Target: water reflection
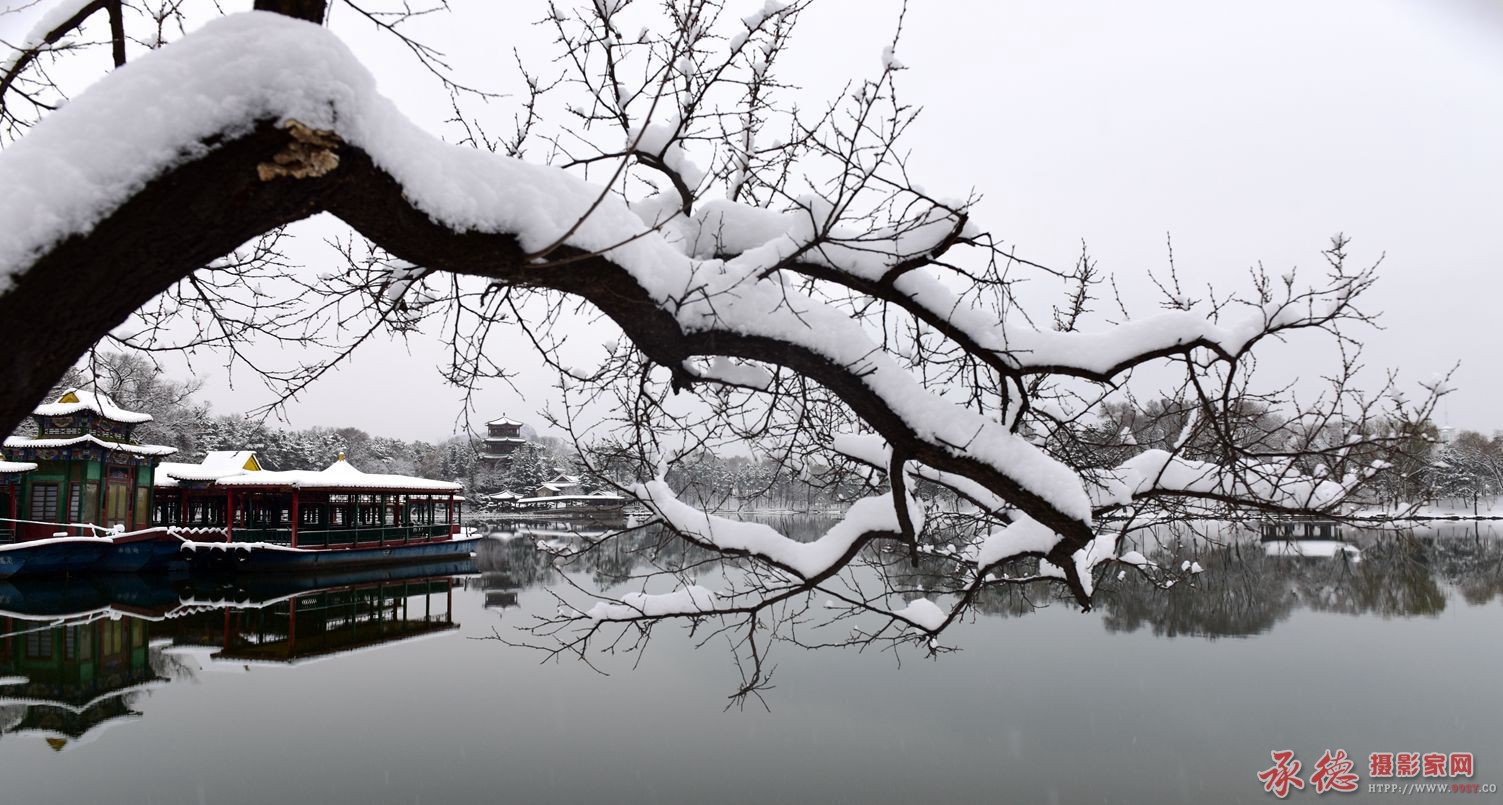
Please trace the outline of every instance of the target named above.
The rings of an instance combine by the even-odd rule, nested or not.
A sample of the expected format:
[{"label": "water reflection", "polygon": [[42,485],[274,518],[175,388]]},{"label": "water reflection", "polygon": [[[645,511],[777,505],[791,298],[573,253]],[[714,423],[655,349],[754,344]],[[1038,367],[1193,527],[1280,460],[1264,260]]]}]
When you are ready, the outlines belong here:
[{"label": "water reflection", "polygon": [[[408,568],[321,575],[199,579],[118,575],[0,585],[0,735],[41,735],[55,751],[85,742],[105,727],[142,716],[134,704],[150,688],[194,678],[205,663],[290,665],[457,629],[453,614],[454,575],[475,572],[469,560]],[[198,664],[184,662],[185,656],[198,656]]]},{"label": "water reflection", "polygon": [[[106,576],[64,580],[22,579],[0,584],[0,735],[40,736],[55,750],[93,741],[107,727],[142,718],[140,702],[153,688],[196,680],[206,667],[289,666],[455,631],[455,588],[512,621],[528,590],[560,589],[565,583],[549,550],[592,538],[574,531],[528,531],[504,533],[480,544],[475,558],[458,563],[322,575],[225,578]],[[1469,525],[1404,532],[1348,531],[1321,544],[1288,545],[1251,533],[1223,534],[1214,544],[1174,535],[1145,550],[1156,562],[1173,568],[1192,556],[1204,570],[1166,591],[1131,573],[1102,581],[1097,616],[1105,631],[1166,637],[1241,638],[1269,632],[1301,610],[1392,619],[1434,618],[1451,606],[1479,606],[1503,598],[1503,542]],[[688,551],[682,544],[645,529],[615,549],[587,552],[573,568],[604,585],[628,583],[645,548]],[[974,604],[983,621],[1021,617],[1050,604],[1070,604],[1036,588],[1002,587],[985,590]],[[904,586],[923,583],[926,570],[901,563],[888,566]],[[808,525],[809,534],[822,533],[823,523]]]},{"label": "water reflection", "polygon": [[[1483,604],[1503,594],[1503,543],[1444,527],[1400,532],[1348,529],[1341,540],[1282,541],[1266,539],[1200,547],[1194,552],[1205,571],[1194,578],[1194,590],[1161,590],[1130,574],[1108,586],[1099,603],[1107,630],[1125,632],[1148,628],[1160,636],[1244,637],[1264,633],[1299,610],[1396,618],[1434,617],[1448,607],[1448,588],[1470,605]],[[1172,564],[1178,555],[1165,549],[1152,558]]]},{"label": "water reflection", "polygon": [[[1503,542],[1470,525],[1391,530],[1345,528],[1334,532],[1322,532],[1309,539],[1269,536],[1246,530],[1223,530],[1210,539],[1194,533],[1166,533],[1152,537],[1143,552],[1160,567],[1179,568],[1194,560],[1203,570],[1166,590],[1134,572],[1101,580],[1095,604],[1106,630],[1117,633],[1148,630],[1158,637],[1247,637],[1265,633],[1300,610],[1396,618],[1432,617],[1446,610],[1449,589],[1469,605],[1480,605],[1503,596]],[[1006,586],[984,588],[973,604],[983,617],[1019,617],[1048,605],[1071,606],[1070,599],[1045,589]],[[903,587],[932,585],[942,577],[924,566],[898,580]]]}]

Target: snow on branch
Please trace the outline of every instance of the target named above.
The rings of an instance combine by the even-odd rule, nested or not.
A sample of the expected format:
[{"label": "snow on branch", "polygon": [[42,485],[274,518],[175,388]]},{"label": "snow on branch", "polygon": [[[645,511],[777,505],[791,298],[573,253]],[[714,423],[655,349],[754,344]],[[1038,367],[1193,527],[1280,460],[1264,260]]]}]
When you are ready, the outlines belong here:
[{"label": "snow on branch", "polygon": [[1147,450],[1123,463],[1100,488],[1096,503],[1102,507],[1125,507],[1155,496],[1171,495],[1235,502],[1254,507],[1293,512],[1331,512],[1345,500],[1358,478],[1349,478],[1346,483],[1306,475],[1289,465],[1229,466],[1184,458],[1164,449]]},{"label": "snow on branch", "polygon": [[[656,480],[634,487],[633,494],[653,511],[672,530],[697,544],[725,553],[750,556],[791,573],[806,581],[819,579],[844,566],[854,550],[875,537],[895,537],[901,533],[897,511],[890,496],[869,497],[853,502],[840,521],[812,543],[792,540],[765,524],[734,520],[707,513],[683,503],[663,481]],[[923,509],[910,497],[907,501],[910,516],[918,529],[923,526]]]},{"label": "snow on branch", "polygon": [[[1377,396],[1355,394],[1359,349],[1343,327],[1368,318],[1356,305],[1375,271],[1347,269],[1342,238],[1326,253],[1331,269],[1313,286],[1255,271],[1250,295],[1188,300],[1170,277],[1163,312],[1099,325],[1087,313],[1099,277],[1087,253],[1065,272],[1019,258],[973,220],[975,200],[936,197],[909,181],[902,136],[919,108],[899,96],[895,37],[875,78],[855,81],[820,114],[773,102],[786,88],[772,68],[804,3],[771,4],[713,34],[726,6],[707,0],[667,6],[663,31],[623,29],[643,6],[604,0],[570,13],[551,4],[546,24],[558,32],[564,75],[554,83],[531,76],[517,136],[501,145],[455,111],[464,144],[447,144],[398,112],[342,41],[323,27],[263,12],[226,16],[111,72],[0,153],[0,335],[16,335],[27,317],[71,321],[71,329],[23,343],[0,369],[15,380],[13,419],[87,345],[136,311],[147,334],[170,330],[168,311],[138,312],[149,298],[187,300],[177,310],[213,322],[215,346],[265,332],[298,344],[296,303],[332,307],[357,299],[376,327],[407,328],[442,314],[457,356],[444,375],[461,384],[506,373],[492,327],[535,347],[558,373],[568,420],[589,406],[608,408],[615,465],[601,474],[653,510],[659,543],[624,531],[600,542],[680,551],[646,571],[641,590],[565,611],[549,627],[648,629],[652,620],[741,621],[754,657],[762,617],[802,624],[814,590],[829,596],[835,618],[873,616],[879,625],[853,641],[917,629],[931,640],[986,591],[1007,585],[1061,581],[1075,603],[1088,608],[1106,563],[1151,567],[1121,543],[1135,521],[1193,500],[1257,511],[1333,512],[1432,411],[1439,386],[1417,405],[1400,404],[1392,382]],[[711,453],[719,440],[743,443],[773,467],[759,481],[764,489],[793,477],[846,506],[838,523],[807,543],[768,525],[729,519],[657,470],[657,456]],[[249,240],[321,211],[333,213],[370,241],[363,254],[352,237],[338,248],[349,269],[291,282],[296,299],[235,301],[235,289],[258,295],[262,278],[286,273],[275,239],[222,261]],[[1329,391],[1307,401],[1285,388],[1259,394],[1251,383],[1258,344],[1302,330],[1329,337],[1342,358]],[[578,371],[555,325],[590,305],[622,331],[597,367]],[[1036,321],[1015,300],[1018,273],[1064,283],[1066,306]],[[1160,360],[1183,379],[1145,404],[1134,397],[1133,369]],[[554,90],[576,93],[550,135],[542,98]],[[529,137],[549,143],[548,165],[515,158]],[[185,295],[163,292],[212,260],[214,271]],[[715,591],[696,582],[715,561],[733,567]],[[69,292],[89,294],[90,319],[69,318]],[[329,366],[300,372],[294,394]],[[123,262],[134,282],[113,283]],[[729,493],[755,503],[757,489]]]},{"label": "snow on branch", "polygon": [[695,584],[669,593],[659,594],[631,593],[622,597],[620,603],[598,602],[582,613],[583,617],[598,621],[621,621],[645,618],[659,618],[683,616],[697,616],[713,611],[716,599],[715,593]]}]

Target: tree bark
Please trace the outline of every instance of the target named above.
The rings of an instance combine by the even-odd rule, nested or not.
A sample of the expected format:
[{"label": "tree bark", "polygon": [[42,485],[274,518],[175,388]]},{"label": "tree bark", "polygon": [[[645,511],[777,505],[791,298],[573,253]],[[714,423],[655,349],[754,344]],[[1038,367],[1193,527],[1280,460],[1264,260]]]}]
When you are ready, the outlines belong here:
[{"label": "tree bark", "polygon": [[327,16],[328,6],[327,0],[254,0],[253,10],[268,11],[312,22],[322,24]]},{"label": "tree bark", "polygon": [[259,179],[256,168],[292,144],[292,134],[268,123],[160,176],[86,234],[64,240],[17,279],[15,287],[0,297],[0,377],[9,389],[0,401],[0,427],[14,428],[80,354],[145,303],[197,269],[268,230],[327,210],[397,257],[431,268],[486,277],[514,286],[552,289],[584,298],[613,320],[652,361],[675,368],[694,355],[738,357],[782,365],[828,388],[905,458],[976,480],[1063,537],[1050,559],[1069,569],[1071,554],[1093,538],[1092,530],[984,461],[924,440],[850,369],[802,346],[765,337],[725,331],[686,332],[630,274],[603,257],[564,248],[553,254],[554,264],[536,267],[512,235],[450,231],[407,202],[400,185],[357,147],[340,145],[338,167],[319,177]]}]

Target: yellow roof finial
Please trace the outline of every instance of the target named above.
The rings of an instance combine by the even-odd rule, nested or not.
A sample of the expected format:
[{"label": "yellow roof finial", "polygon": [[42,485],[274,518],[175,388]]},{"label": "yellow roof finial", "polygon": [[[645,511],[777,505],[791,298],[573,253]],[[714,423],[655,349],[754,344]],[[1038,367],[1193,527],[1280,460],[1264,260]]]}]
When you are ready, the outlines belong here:
[{"label": "yellow roof finial", "polygon": [[337,462],[343,462],[346,460],[346,456],[344,452],[340,451],[338,455]]}]

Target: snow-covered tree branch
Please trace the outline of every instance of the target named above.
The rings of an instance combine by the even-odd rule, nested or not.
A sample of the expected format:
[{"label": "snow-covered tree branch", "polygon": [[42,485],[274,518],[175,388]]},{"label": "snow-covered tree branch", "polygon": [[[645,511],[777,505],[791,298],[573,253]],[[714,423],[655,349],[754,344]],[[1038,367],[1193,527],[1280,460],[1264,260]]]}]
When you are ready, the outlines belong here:
[{"label": "snow-covered tree branch", "polygon": [[[933,196],[910,178],[903,136],[919,111],[900,95],[901,37],[874,45],[871,69],[816,113],[800,110],[778,68],[806,3],[768,3],[742,16],[711,0],[673,0],[657,11],[622,0],[596,0],[577,9],[550,5],[543,22],[557,34],[558,59],[542,70],[524,66],[513,137],[495,137],[461,106],[462,84],[448,77],[461,145],[438,140],[383,98],[357,56],[319,21],[325,4],[257,2],[293,14],[233,13],[125,63],[55,110],[42,110],[0,158],[0,328],[10,348],[0,358],[11,389],[1,413],[13,425],[78,356],[106,335],[135,348],[229,348],[259,336],[329,344],[333,358],[259,371],[294,395],[372,332],[434,324],[455,347],[447,377],[464,385],[498,374],[501,344],[529,343],[559,371],[561,392],[573,407],[559,418],[587,450],[628,447],[616,482],[652,509],[665,534],[738,568],[712,590],[697,579],[707,560],[664,564],[630,597],[567,603],[547,632],[582,647],[606,625],[639,629],[661,619],[717,620],[754,648],[768,611],[783,625],[809,618],[811,597],[829,598],[831,617],[883,617],[855,640],[901,633],[931,645],[990,586],[1060,585],[1089,608],[1098,575],[1117,565],[1165,580],[1128,540],[1144,523],[1249,510],[1338,516],[1363,499],[1364,485],[1432,410],[1440,385],[1405,400],[1395,379],[1362,392],[1359,332],[1372,321],[1360,304],[1377,266],[1354,268],[1343,237],[1332,241],[1319,277],[1252,271],[1247,287],[1191,297],[1172,270],[1158,282],[1163,308],[1146,316],[1102,313],[1104,278],[1087,253],[1074,268],[1056,269],[1025,259],[978,222],[977,196]],[[811,543],[683,503],[661,479],[665,469],[703,447],[731,442],[780,460],[786,472],[854,476],[863,489],[837,524]],[[326,211],[354,229],[332,258],[349,269],[275,285],[251,280],[281,273],[275,239],[285,226]],[[1323,386],[1262,386],[1255,370],[1265,344],[1295,340],[1331,352],[1333,369]],[[560,349],[565,321],[603,315],[625,337],[594,366],[568,365]],[[886,570],[893,556],[912,564],[937,556],[950,574],[938,588],[912,589]],[[1022,300],[1024,282],[1057,288],[1063,302],[1049,315]],[[949,489],[967,505],[944,513],[925,502],[933,489]],[[572,413],[606,399],[615,413],[585,426]],[[166,344],[174,316],[196,321],[195,337]],[[430,71],[443,66],[430,46],[403,39]],[[37,46],[22,46],[8,76],[37,59]],[[0,91],[27,101],[24,85],[12,79]],[[1153,405],[1138,402],[1152,373]]]}]

